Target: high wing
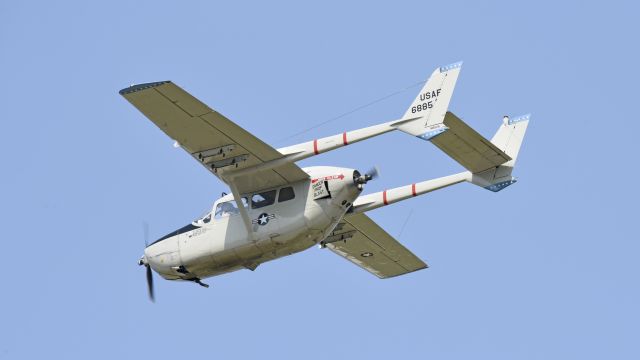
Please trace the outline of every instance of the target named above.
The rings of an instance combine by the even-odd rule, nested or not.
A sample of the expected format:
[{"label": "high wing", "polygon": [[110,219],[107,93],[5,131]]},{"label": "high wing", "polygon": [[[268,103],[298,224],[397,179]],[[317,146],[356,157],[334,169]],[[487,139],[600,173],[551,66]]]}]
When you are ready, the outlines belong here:
[{"label": "high wing", "polygon": [[[282,161],[284,156],[279,152],[194,97],[170,81],[134,85],[118,92],[211,172],[229,185],[232,173],[239,173],[232,180],[239,193],[246,193],[262,189],[278,186],[308,178],[308,175],[292,162]],[[260,169],[260,165],[275,162],[279,166],[270,166],[266,169]]]},{"label": "high wing", "polygon": [[364,214],[348,214],[329,237],[325,238],[326,247],[360,267],[380,278],[389,278],[405,274],[422,269],[427,268],[426,264],[402,245],[372,220]]}]

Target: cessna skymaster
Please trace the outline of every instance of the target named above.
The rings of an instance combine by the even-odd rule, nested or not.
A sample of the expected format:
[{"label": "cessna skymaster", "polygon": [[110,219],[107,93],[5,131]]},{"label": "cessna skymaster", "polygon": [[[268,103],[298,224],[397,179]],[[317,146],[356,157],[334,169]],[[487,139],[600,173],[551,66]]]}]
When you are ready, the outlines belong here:
[{"label": "cessna skymaster", "polygon": [[[380,278],[390,278],[426,268],[427,264],[411,252],[367,216],[366,212],[458,183],[469,182],[495,192],[501,190],[517,181],[511,174],[529,121],[529,115],[503,118],[500,126],[491,140],[486,139],[447,109],[460,71],[462,63],[456,63],[435,69],[402,118],[376,125],[277,149],[270,146],[206,105],[170,81],[133,85],[118,92],[204,167],[229,186],[231,193],[218,199],[204,216],[147,245],[138,264],[146,266],[149,295],[153,301],[152,269],[165,279],[191,281],[206,287],[202,279],[242,269],[255,270],[260,264],[305,250],[315,245],[327,249]],[[395,130],[429,141],[464,167],[467,171],[362,196],[364,186],[377,175],[377,171],[362,173],[355,169],[324,166],[301,168],[295,164],[299,161]]]}]

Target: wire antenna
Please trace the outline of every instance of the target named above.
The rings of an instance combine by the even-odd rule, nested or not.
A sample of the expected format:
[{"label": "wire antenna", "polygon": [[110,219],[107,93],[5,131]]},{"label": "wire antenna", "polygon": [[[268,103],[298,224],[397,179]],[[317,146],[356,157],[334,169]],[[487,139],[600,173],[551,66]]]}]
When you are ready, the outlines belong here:
[{"label": "wire antenna", "polygon": [[400,240],[406,226],[413,212],[413,209],[411,209],[404,222],[401,228],[398,236],[398,240]]},{"label": "wire antenna", "polygon": [[275,143],[280,143],[303,134],[346,116],[368,107],[392,97],[417,86],[425,83],[427,81],[423,81],[417,82],[400,90],[394,92],[355,108],[351,110],[329,119],[312,126],[308,128],[281,139]]}]

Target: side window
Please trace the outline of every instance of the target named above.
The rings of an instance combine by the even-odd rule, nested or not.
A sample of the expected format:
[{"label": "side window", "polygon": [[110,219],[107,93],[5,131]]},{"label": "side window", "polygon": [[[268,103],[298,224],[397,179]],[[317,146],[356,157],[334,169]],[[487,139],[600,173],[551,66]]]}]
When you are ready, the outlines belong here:
[{"label": "side window", "polygon": [[255,209],[271,205],[275,202],[276,190],[268,191],[252,195],[251,200],[251,205],[252,209]]},{"label": "side window", "polygon": [[294,191],[292,187],[285,187],[281,189],[280,190],[278,198],[278,202],[282,202],[290,200],[294,198],[295,196]]}]

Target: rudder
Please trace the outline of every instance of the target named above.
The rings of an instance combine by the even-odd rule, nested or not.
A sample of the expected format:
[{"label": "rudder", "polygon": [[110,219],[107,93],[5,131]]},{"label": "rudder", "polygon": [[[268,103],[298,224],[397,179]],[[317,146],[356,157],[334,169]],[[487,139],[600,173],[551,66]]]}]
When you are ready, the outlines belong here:
[{"label": "rudder", "polygon": [[500,191],[518,180],[511,175],[528,126],[530,114],[511,118],[505,117],[502,124],[494,136],[491,140],[492,143],[511,158],[509,161],[495,168],[490,169],[480,173],[471,174],[470,182],[494,192]]}]

